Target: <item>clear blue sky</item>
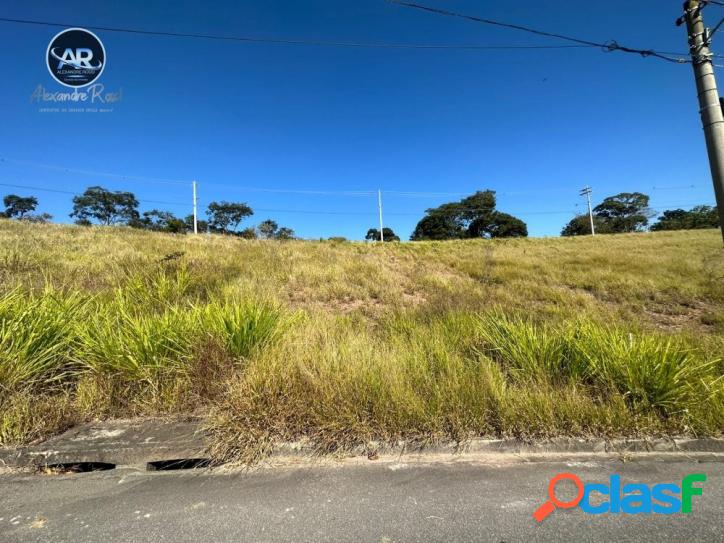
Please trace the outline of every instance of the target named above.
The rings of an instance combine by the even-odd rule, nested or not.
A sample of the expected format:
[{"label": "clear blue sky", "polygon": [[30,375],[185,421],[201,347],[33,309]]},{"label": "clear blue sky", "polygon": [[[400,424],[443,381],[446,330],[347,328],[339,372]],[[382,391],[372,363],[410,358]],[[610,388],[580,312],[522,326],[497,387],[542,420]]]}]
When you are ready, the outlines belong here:
[{"label": "clear blue sky", "polygon": [[[258,211],[249,224],[271,217],[306,238],[340,235],[359,240],[376,222],[376,198],[260,192],[240,188],[334,191],[400,191],[466,193],[488,188],[499,191],[499,209],[523,217],[533,236],[558,235],[562,226],[585,206],[577,191],[585,184],[593,185],[595,201],[621,191],[641,191],[652,195],[652,207],[659,209],[714,202],[691,67],[592,49],[494,51],[361,49],[236,43],[97,32],[105,46],[108,64],[100,80],[108,90],[123,89],[123,101],[109,114],[41,113],[29,97],[38,83],[50,90],[64,89],[50,78],[44,59],[49,40],[61,29],[0,22],[3,74],[0,97],[3,108],[0,157],[72,168],[160,178],[198,180],[202,204],[219,199],[246,201],[255,209],[331,211],[334,215]],[[502,45],[555,45],[563,42],[407,9],[379,0],[153,2],[136,0],[119,2],[5,0],[0,8],[0,16],[76,24],[287,39],[411,43]],[[673,25],[681,10],[681,0],[610,1],[606,2],[423,0],[431,5],[602,41],[612,39],[636,47],[685,52],[685,31]],[[79,192],[93,184],[134,191],[141,200],[190,202],[190,188],[59,171],[6,161],[0,163],[0,183],[26,184]],[[385,194],[385,223],[406,239],[425,209],[453,199],[442,196],[411,198]],[[66,223],[71,206],[69,195],[0,187],[0,193],[37,194],[44,210]],[[142,208],[164,207],[183,217],[191,207],[143,204]],[[709,19],[724,15],[724,9],[710,7]]]}]

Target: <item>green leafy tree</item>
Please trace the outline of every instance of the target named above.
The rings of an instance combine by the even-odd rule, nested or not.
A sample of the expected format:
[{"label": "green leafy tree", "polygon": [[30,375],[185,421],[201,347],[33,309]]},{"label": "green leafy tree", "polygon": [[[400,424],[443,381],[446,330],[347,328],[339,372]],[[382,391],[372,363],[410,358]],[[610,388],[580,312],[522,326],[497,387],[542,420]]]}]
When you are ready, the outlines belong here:
[{"label": "green leafy tree", "polygon": [[294,239],[295,234],[293,229],[286,227],[280,227],[275,221],[268,219],[259,224],[256,229],[259,236],[263,239],[268,239],[285,240]]},{"label": "green leafy tree", "polygon": [[155,231],[174,233],[186,233],[186,225],[184,221],[176,217],[171,212],[158,210],[153,210],[144,212],[139,220],[130,225]]},{"label": "green leafy tree", "polygon": [[[194,233],[194,217],[192,214],[186,216],[183,220],[184,226],[187,233]],[[209,231],[209,225],[207,221],[203,220],[197,218],[197,233],[205,233]]]},{"label": "green leafy tree", "polygon": [[252,227],[247,227],[239,232],[238,234],[242,239],[253,240],[258,238],[257,232],[256,228]]},{"label": "green leafy tree", "polygon": [[29,214],[25,216],[20,220],[22,220],[33,223],[48,223],[53,219],[52,215],[47,213],[42,213],[38,214]]},{"label": "green leafy tree", "polygon": [[134,224],[140,219],[138,209],[138,201],[133,193],[120,191],[111,191],[99,186],[88,187],[83,194],[73,198],[73,210],[70,216],[76,219],[76,224],[89,225],[96,221],[103,225],[126,224]]},{"label": "green leafy tree", "polygon": [[35,210],[38,204],[37,198],[33,196],[23,197],[13,194],[4,196],[3,203],[5,207],[4,216],[13,219],[24,219],[27,215]]},{"label": "green leafy tree", "polygon": [[246,203],[238,202],[229,202],[224,201],[220,202],[213,202],[209,204],[207,213],[209,217],[209,228],[213,231],[228,234],[235,233],[240,223],[246,218],[253,215],[253,211]]},{"label": "green leafy tree", "polygon": [[496,211],[492,211],[476,219],[469,225],[468,229],[469,237],[499,238],[522,237],[527,237],[528,233],[526,224],[521,220],[509,214]]},{"label": "green leafy tree", "polygon": [[419,221],[410,239],[414,241],[433,240],[440,240],[459,239],[464,237],[464,231],[457,222],[453,216],[448,215],[428,210],[428,214]]},{"label": "green leafy tree", "polygon": [[649,196],[638,192],[632,193],[620,193],[614,196],[605,198],[602,203],[595,207],[593,211],[595,215],[608,225],[612,233],[618,233],[637,232],[645,230],[648,224],[648,220],[653,214],[649,207]]},{"label": "green leafy tree", "polygon": [[278,229],[275,235],[276,239],[281,240],[288,240],[295,239],[295,233],[293,229],[286,227],[282,227]]},{"label": "green leafy tree", "polygon": [[711,206],[702,205],[695,207],[689,211],[680,209],[664,211],[661,217],[659,217],[656,223],[651,226],[651,231],[681,230],[716,228],[720,227],[717,209]]},{"label": "green leafy tree", "polygon": [[273,239],[276,235],[279,228],[278,224],[274,220],[268,219],[263,221],[258,225],[257,229],[261,238],[264,239]]},{"label": "green leafy tree", "polygon": [[[575,216],[563,229],[561,233],[562,236],[572,236],[591,235],[590,216],[587,214]],[[594,226],[597,233],[603,234],[612,233],[608,223],[599,217],[594,216]]]},{"label": "green leafy tree", "polygon": [[479,191],[457,202],[447,203],[436,208],[428,209],[427,214],[417,225],[411,237],[412,241],[425,240],[440,240],[469,238],[520,237],[528,236],[527,227],[524,222],[513,216],[496,210],[496,199],[494,190]]},{"label": "green leafy tree", "polygon": [[[391,228],[385,227],[383,228],[384,240],[385,242],[389,242],[400,241],[400,238],[394,232]],[[368,231],[365,237],[366,240],[373,241],[381,241],[381,237],[379,229],[372,228],[368,230]]]}]

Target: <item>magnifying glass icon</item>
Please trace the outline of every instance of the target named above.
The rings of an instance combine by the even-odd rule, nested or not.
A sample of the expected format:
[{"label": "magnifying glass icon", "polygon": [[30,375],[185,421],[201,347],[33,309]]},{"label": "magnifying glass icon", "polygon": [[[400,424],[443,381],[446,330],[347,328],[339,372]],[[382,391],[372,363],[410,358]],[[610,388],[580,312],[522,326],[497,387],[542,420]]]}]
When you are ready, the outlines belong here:
[{"label": "magnifying glass icon", "polygon": [[[584,493],[584,485],[578,476],[570,473],[561,473],[552,478],[549,483],[548,490],[549,501],[547,501],[536,510],[533,515],[537,522],[541,522],[557,508],[568,509],[576,507],[582,500]],[[557,499],[555,493],[555,487],[561,480],[570,480],[576,485],[578,492],[576,498],[568,502],[564,502]]]}]

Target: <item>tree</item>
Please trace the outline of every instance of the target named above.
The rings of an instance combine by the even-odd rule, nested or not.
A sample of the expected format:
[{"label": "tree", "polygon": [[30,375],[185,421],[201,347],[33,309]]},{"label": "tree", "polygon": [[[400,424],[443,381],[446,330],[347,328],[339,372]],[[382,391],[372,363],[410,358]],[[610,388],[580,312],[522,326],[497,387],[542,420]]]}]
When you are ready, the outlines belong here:
[{"label": "tree", "polygon": [[[399,242],[400,240],[399,236],[397,236],[391,228],[385,227],[383,228],[384,240],[386,242],[391,242],[395,241]],[[366,240],[375,241],[381,241],[380,231],[375,228],[370,228],[365,237]]]},{"label": "tree", "polygon": [[281,240],[288,240],[295,239],[295,233],[293,229],[286,227],[281,227],[276,233],[276,239]]},{"label": "tree", "polygon": [[464,237],[464,232],[456,222],[453,217],[437,213],[429,214],[419,221],[411,237],[411,241],[434,240],[441,240],[458,239]]},{"label": "tree", "polygon": [[662,215],[656,223],[651,226],[651,231],[680,230],[718,228],[719,224],[717,209],[711,206],[702,205],[694,207],[689,212],[681,209],[663,211]]},{"label": "tree", "polygon": [[247,217],[253,215],[253,211],[246,203],[238,202],[239,203],[222,201],[223,202],[213,202],[209,204],[207,213],[210,218],[209,223],[209,228],[213,231],[228,234],[234,233],[242,221]]},{"label": "tree", "polygon": [[[286,227],[279,227],[278,223],[268,218],[267,220],[263,221],[258,225],[256,230],[262,239],[268,239],[285,240],[294,239],[295,234],[293,229]],[[254,235],[252,239],[256,238],[258,236]]]},{"label": "tree", "polygon": [[[563,229],[560,236],[570,236],[591,235],[590,216],[587,214],[575,216]],[[599,217],[594,216],[594,225],[596,233],[605,234],[612,233],[609,224]]]},{"label": "tree", "polygon": [[613,233],[622,233],[643,231],[648,224],[648,220],[653,214],[649,208],[649,196],[638,192],[632,193],[621,193],[604,199],[603,202],[594,208],[594,214],[605,222]]},{"label": "tree", "polygon": [[268,219],[258,225],[257,229],[262,239],[271,239],[275,237],[279,228],[278,224],[274,220]]},{"label": "tree", "polygon": [[39,214],[31,214],[24,216],[21,220],[33,223],[49,223],[53,218],[51,214],[45,213],[41,213]]},{"label": "tree", "polygon": [[[194,217],[192,214],[187,216],[183,219],[185,230],[189,233],[194,233]],[[203,220],[197,218],[197,232],[204,233],[209,231],[209,225],[207,221]]]},{"label": "tree", "polygon": [[35,210],[38,204],[37,198],[33,196],[23,197],[13,194],[4,196],[3,203],[5,207],[4,216],[8,218],[23,219],[29,213]]},{"label": "tree", "polygon": [[417,225],[411,237],[412,241],[425,240],[440,240],[484,237],[488,238],[499,237],[527,237],[527,228],[524,222],[519,219],[508,214],[496,211],[496,199],[494,190],[479,191],[457,202],[446,203],[436,208],[428,209],[427,214]]},{"label": "tree", "polygon": [[176,217],[170,212],[153,209],[153,210],[144,212],[139,220],[129,224],[132,226],[156,231],[174,233],[185,233],[187,229],[186,225],[184,221]]},{"label": "tree", "polygon": [[129,224],[139,220],[139,214],[137,208],[139,204],[134,194],[130,192],[117,191],[113,192],[99,186],[88,187],[83,194],[73,198],[73,210],[70,216],[76,219],[76,224],[89,225],[94,220],[104,225]]},{"label": "tree", "polygon": [[257,239],[258,238],[257,234],[257,230],[253,227],[247,227],[239,232],[238,234],[242,239],[253,240]]},{"label": "tree", "polygon": [[509,214],[495,211],[488,215],[480,217],[471,223],[468,230],[471,237],[501,238],[520,237],[527,237],[528,233],[526,224],[521,220]]},{"label": "tree", "polygon": [[[593,209],[593,216],[596,233],[605,234],[616,233],[639,232],[644,230],[648,224],[648,219],[654,215],[649,207],[649,196],[638,192],[632,193],[621,193],[604,199],[602,203]],[[591,235],[590,220],[589,215],[580,215],[573,218],[563,229],[561,233],[562,236]]]}]

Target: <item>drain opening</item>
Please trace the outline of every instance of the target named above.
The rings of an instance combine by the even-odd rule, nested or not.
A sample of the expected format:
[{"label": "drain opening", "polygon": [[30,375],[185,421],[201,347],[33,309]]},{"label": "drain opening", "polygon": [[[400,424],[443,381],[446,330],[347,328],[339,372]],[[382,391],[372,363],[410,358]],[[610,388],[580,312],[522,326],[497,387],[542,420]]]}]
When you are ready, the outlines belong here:
[{"label": "drain opening", "polygon": [[63,463],[43,465],[39,467],[39,472],[47,474],[59,474],[82,473],[112,470],[116,468],[116,464],[101,462],[77,462],[73,463]]},{"label": "drain opening", "polygon": [[208,467],[211,465],[211,460],[203,458],[194,458],[190,459],[184,459],[168,460],[149,462],[147,464],[147,471],[160,471],[183,470],[196,469]]}]

